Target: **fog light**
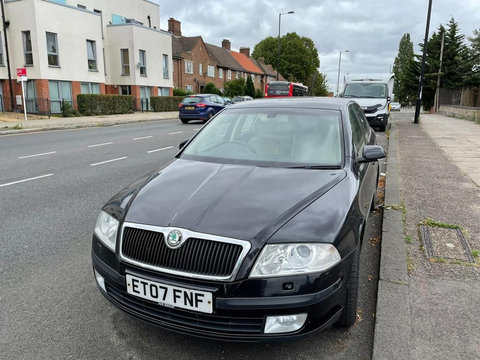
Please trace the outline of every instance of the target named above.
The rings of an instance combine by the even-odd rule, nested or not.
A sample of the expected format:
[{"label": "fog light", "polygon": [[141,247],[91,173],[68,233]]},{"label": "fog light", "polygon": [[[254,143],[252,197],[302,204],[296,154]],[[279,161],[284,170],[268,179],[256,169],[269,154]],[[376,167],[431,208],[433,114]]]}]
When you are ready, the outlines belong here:
[{"label": "fog light", "polygon": [[298,314],[294,315],[269,316],[268,316],[266,320],[265,326],[264,333],[283,333],[292,332],[297,330],[301,328],[304,324],[307,318],[307,314]]},{"label": "fog light", "polygon": [[106,289],[105,285],[105,281],[103,277],[95,270],[94,271],[95,276],[98,286],[105,292],[107,292]]}]

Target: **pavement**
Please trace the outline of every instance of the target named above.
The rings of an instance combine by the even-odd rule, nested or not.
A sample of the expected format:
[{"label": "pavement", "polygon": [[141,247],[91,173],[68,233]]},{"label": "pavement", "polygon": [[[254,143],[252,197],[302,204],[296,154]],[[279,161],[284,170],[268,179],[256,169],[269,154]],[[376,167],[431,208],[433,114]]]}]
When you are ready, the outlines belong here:
[{"label": "pavement", "polygon": [[480,262],[478,256],[480,245],[480,131],[480,123],[439,115],[421,114],[420,124],[413,124],[413,113],[402,113],[392,114],[392,124],[389,136],[381,258],[373,355],[373,359],[480,359],[480,333],[478,329],[480,310]]},{"label": "pavement", "polygon": [[81,128],[99,126],[111,126],[121,124],[170,119],[174,119],[178,118],[178,111],[173,112],[139,112],[128,114],[93,116],[71,117],[67,118],[59,117],[34,117],[34,119],[28,119],[25,121],[22,114],[14,114],[10,113],[0,117],[0,135],[15,134],[43,131],[66,129]]},{"label": "pavement", "polygon": [[[374,341],[373,359],[480,359],[480,333],[478,329],[480,310],[480,217],[480,124],[465,120],[438,115],[422,114],[420,124],[413,124],[413,113],[401,112],[392,115],[392,123],[389,135],[381,256]],[[177,118],[178,112],[160,113],[138,113],[125,115],[27,120],[0,121],[0,134],[6,134],[96,126],[106,126],[127,123]]]}]

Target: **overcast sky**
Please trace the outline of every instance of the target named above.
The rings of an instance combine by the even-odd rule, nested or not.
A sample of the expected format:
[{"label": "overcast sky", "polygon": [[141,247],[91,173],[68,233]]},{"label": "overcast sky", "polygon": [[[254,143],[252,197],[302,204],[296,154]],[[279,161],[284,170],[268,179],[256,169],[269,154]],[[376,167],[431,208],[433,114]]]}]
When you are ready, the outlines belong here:
[{"label": "overcast sky", "polygon": [[[351,52],[342,55],[341,74],[348,73],[388,72],[398,52],[398,44],[403,34],[409,32],[415,47],[415,51],[419,51],[417,44],[423,42],[428,4],[428,0],[297,0],[233,0],[211,1],[185,0],[156,0],[160,5],[161,29],[168,29],[168,18],[173,17],[182,22],[182,35],[187,36],[201,35],[205,42],[221,46],[222,39],[226,38],[230,40],[234,51],[242,47],[250,47],[252,52],[255,45],[265,37],[278,35],[278,12],[296,11],[294,15],[282,15],[281,34],[292,32],[311,38],[314,42],[319,53],[320,63],[320,71],[327,74],[327,79],[330,91],[336,89],[339,57],[339,50],[347,50]],[[440,23],[446,24],[452,15],[458,23],[461,33],[471,37],[474,29],[480,29],[480,0],[433,0],[430,34],[437,29]]]}]

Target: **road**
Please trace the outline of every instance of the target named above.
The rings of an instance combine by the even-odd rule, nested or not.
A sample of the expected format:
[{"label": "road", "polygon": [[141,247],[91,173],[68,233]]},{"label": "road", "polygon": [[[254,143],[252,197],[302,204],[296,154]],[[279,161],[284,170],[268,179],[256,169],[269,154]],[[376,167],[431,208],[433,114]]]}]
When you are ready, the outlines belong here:
[{"label": "road", "polygon": [[[92,231],[99,211],[105,202],[118,191],[144,174],[162,167],[172,159],[180,142],[194,135],[202,125],[193,123],[181,125],[179,120],[161,121],[111,127],[37,133],[0,137],[0,350],[0,358],[11,359],[239,359],[352,359],[370,359],[372,350],[376,291],[378,275],[380,245],[374,240],[364,243],[361,259],[359,311],[357,324],[348,330],[333,328],[315,337],[293,343],[271,344],[234,344],[203,340],[169,332],[143,323],[122,312],[106,301],[97,288],[92,273],[90,253]],[[374,212],[367,227],[367,238],[378,238],[381,233],[381,213]],[[381,133],[379,143],[385,145],[385,137]]]}]

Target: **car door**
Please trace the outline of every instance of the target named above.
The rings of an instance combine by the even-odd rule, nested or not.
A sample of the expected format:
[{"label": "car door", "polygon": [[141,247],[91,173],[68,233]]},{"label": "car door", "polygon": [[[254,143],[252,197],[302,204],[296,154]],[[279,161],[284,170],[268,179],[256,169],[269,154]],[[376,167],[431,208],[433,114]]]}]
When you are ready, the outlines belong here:
[{"label": "car door", "polygon": [[216,95],[212,96],[214,104],[215,104],[215,113],[219,112],[221,110],[225,107],[225,101],[219,96]]},{"label": "car door", "polygon": [[[371,179],[370,181],[371,173],[371,163],[358,163],[357,161],[356,166],[357,173],[359,180],[359,187],[357,196],[359,209],[366,218],[370,207],[371,195]],[[358,158],[362,156],[363,149],[367,142],[366,130],[361,121],[357,110],[358,104],[352,103],[348,106],[349,119],[352,131],[352,138],[356,157]]]}]

